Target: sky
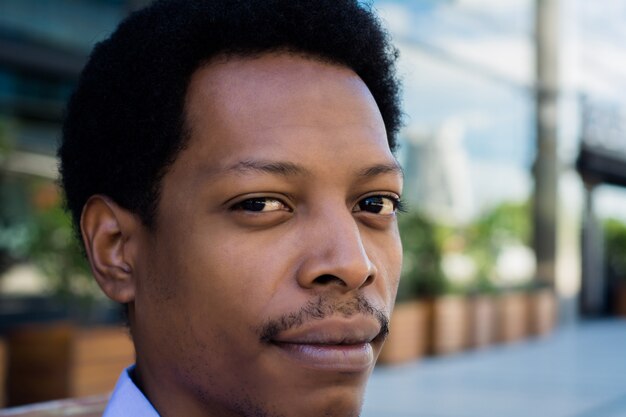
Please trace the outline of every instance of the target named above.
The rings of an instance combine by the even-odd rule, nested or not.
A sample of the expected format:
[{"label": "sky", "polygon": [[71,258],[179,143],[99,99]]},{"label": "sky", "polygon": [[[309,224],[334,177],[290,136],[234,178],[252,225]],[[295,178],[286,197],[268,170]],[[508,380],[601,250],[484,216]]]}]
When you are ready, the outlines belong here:
[{"label": "sky", "polygon": [[[525,200],[532,191],[531,167],[535,157],[534,106],[532,88],[534,81],[534,0],[377,0],[374,4],[401,52],[399,71],[404,83],[404,101],[407,129],[429,130],[435,132],[448,122],[463,126],[464,134],[462,144],[468,158],[476,212],[504,200]],[[578,153],[581,120],[579,98],[584,95],[596,100],[626,106],[626,4],[626,0],[561,0],[559,14],[559,72],[561,87],[559,141],[560,168],[563,173],[560,183],[560,199],[574,202],[573,207],[582,205],[582,183],[573,170],[573,164]],[[596,194],[596,208],[600,215],[626,219],[626,190],[602,186]]]}]

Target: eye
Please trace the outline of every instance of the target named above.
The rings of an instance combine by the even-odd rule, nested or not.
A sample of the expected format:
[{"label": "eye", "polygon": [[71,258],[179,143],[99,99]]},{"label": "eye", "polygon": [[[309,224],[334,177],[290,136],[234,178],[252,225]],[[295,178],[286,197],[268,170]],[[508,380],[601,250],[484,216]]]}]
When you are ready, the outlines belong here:
[{"label": "eye", "polygon": [[238,210],[250,212],[264,212],[287,211],[291,211],[291,209],[281,201],[275,198],[267,197],[259,197],[257,198],[253,198],[247,199],[238,203],[231,207],[232,210]]},{"label": "eye", "polygon": [[393,196],[377,195],[367,197],[359,201],[353,211],[358,212],[365,212],[383,215],[390,215],[395,213],[400,207],[400,198]]}]

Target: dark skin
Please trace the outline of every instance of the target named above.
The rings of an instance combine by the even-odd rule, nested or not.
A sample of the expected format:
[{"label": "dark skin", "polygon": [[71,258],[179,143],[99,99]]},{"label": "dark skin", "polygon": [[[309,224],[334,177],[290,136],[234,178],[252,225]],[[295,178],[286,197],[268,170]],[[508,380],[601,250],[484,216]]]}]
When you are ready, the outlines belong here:
[{"label": "dark skin", "polygon": [[401,250],[395,207],[402,189],[402,173],[390,151],[381,115],[366,85],[349,69],[300,56],[277,52],[253,58],[229,57],[213,61],[194,72],[187,94],[186,117],[192,136],[163,179],[155,228],[148,230],[137,216],[104,196],[93,196],[84,207],[81,226],[89,258],[100,286],[111,299],[130,305],[130,322],[137,353],[136,382],[162,416],[294,416],[358,416],[365,386],[383,342],[385,321],[392,309],[400,274]]}]

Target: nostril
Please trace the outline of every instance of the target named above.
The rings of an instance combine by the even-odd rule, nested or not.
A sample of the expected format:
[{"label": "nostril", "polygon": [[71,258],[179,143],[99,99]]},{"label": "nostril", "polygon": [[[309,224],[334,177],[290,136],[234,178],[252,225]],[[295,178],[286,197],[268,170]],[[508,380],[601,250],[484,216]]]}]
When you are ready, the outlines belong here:
[{"label": "nostril", "polygon": [[331,283],[337,283],[342,285],[346,285],[344,281],[334,275],[326,274],[318,277],[314,279],[313,283],[316,284],[323,285],[327,285]]},{"label": "nostril", "polygon": [[373,283],[374,279],[374,277],[373,275],[369,275],[366,279],[363,285],[362,286],[364,287],[369,285]]}]

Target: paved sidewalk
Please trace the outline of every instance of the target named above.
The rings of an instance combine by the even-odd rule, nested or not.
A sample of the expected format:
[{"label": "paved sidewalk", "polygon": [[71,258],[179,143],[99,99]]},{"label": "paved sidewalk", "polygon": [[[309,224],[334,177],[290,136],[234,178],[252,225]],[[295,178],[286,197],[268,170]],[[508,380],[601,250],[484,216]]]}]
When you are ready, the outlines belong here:
[{"label": "paved sidewalk", "polygon": [[610,320],[585,323],[559,330],[553,335],[543,339],[442,358],[430,358],[406,366],[377,368],[369,384],[362,417],[626,417],[626,320]]}]

